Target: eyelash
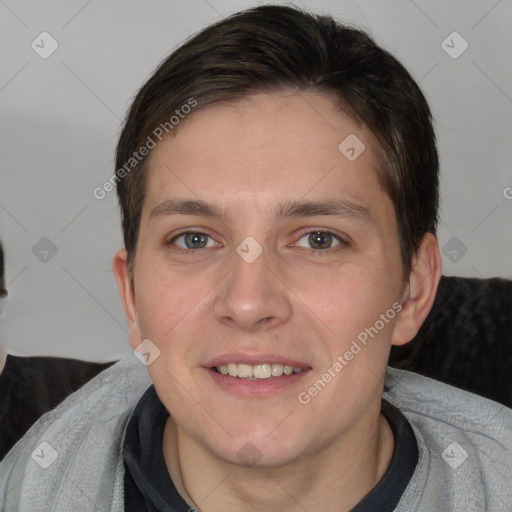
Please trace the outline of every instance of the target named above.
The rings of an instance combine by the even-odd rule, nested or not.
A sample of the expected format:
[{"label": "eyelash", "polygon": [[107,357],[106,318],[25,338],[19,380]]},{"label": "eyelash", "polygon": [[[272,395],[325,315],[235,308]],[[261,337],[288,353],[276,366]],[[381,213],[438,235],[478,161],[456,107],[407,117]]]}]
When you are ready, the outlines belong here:
[{"label": "eyelash", "polygon": [[301,232],[295,244],[304,237],[313,233],[319,233],[331,235],[333,239],[339,242],[339,245],[325,249],[316,249],[305,247],[300,247],[305,251],[316,256],[322,256],[335,251],[344,249],[349,245],[347,241],[342,237],[334,232],[326,229],[318,228],[308,228]]},{"label": "eyelash", "polygon": [[[325,249],[317,249],[302,247],[300,248],[307,252],[319,256],[321,256],[326,253],[342,249],[350,245],[344,238],[343,238],[332,231],[320,228],[308,228],[301,232],[295,244],[305,236],[317,232],[325,234],[332,235],[333,239],[339,242],[339,245]],[[174,244],[176,240],[188,234],[194,234],[205,235],[213,240],[213,237],[203,231],[195,230],[186,230],[174,235],[165,245],[170,246]],[[181,253],[190,255],[206,248],[192,249],[185,249],[180,247],[174,246],[173,250],[175,250]]]}]

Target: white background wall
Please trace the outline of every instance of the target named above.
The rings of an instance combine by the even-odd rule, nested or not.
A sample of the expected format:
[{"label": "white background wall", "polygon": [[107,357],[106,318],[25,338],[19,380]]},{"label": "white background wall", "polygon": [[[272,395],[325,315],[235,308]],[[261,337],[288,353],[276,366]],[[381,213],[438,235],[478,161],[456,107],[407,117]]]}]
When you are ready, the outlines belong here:
[{"label": "white background wall", "polygon": [[[222,17],[259,2],[228,0],[147,1],[54,0],[45,2],[5,0],[0,3],[0,51],[2,55],[0,77],[0,235],[6,250],[8,298],[1,303],[0,342],[14,355],[56,355],[102,361],[119,357],[128,350],[127,330],[111,267],[112,255],[122,245],[118,210],[114,191],[100,202],[91,193],[112,174],[115,145],[121,121],[132,97],[161,60],[185,38]],[[481,277],[498,276],[512,278],[512,197],[512,158],[512,2],[508,0],[409,0],[297,1],[301,6],[367,27],[379,43],[398,57],[420,83],[430,103],[437,122],[442,174],[442,225],[439,233],[445,274]],[[44,30],[58,42],[58,50],[44,60],[30,46]],[[455,60],[440,45],[455,30],[470,46]],[[44,237],[50,239],[57,253],[49,252],[45,263],[36,257],[48,242],[38,242]],[[456,38],[452,45],[455,51],[463,47]]]}]

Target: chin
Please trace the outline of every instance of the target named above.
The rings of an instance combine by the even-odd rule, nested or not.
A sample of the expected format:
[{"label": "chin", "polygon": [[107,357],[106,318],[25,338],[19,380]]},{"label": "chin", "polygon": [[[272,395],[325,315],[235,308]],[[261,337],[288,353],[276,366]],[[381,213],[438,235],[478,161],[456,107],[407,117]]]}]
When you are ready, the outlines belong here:
[{"label": "chin", "polygon": [[226,442],[207,447],[216,457],[230,464],[246,467],[254,467],[269,468],[282,466],[288,464],[298,457],[305,448],[304,442],[295,430],[292,437],[286,432],[269,434],[276,427],[268,428],[266,423],[262,429],[247,428],[244,432],[236,433]]}]

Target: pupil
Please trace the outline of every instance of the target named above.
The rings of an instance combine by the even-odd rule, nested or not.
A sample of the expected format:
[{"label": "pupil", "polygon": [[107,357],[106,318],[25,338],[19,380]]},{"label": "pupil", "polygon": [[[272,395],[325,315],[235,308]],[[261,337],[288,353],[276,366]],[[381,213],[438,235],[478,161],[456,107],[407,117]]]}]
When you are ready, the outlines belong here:
[{"label": "pupil", "polygon": [[329,248],[331,244],[332,240],[332,235],[328,233],[324,232],[317,232],[309,234],[309,243],[315,248]]},{"label": "pupil", "polygon": [[206,246],[206,237],[203,235],[199,233],[187,233],[185,236],[185,243],[188,248],[202,248]]}]

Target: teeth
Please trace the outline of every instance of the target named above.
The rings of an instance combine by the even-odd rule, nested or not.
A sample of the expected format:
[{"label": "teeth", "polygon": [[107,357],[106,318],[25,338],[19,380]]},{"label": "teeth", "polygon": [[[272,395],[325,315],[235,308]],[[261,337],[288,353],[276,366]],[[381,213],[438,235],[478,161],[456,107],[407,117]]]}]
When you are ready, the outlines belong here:
[{"label": "teeth", "polygon": [[231,363],[227,365],[227,371],[229,375],[233,377],[237,377],[238,373],[238,364],[234,363]]},{"label": "teeth", "polygon": [[293,367],[289,366],[284,366],[283,372],[287,375],[291,375],[293,372]]},{"label": "teeth", "polygon": [[239,363],[229,363],[229,364],[216,367],[217,372],[224,375],[228,374],[233,377],[235,377],[255,380],[258,379],[267,379],[273,377],[279,377],[283,375],[300,374],[304,370],[301,368],[295,368],[291,366],[287,366],[280,364],[271,364],[265,363],[254,365]]},{"label": "teeth", "polygon": [[261,364],[259,365],[255,365],[254,368],[253,373],[255,378],[264,379],[266,379],[272,376],[271,369],[271,365],[269,364]]},{"label": "teeth", "polygon": [[271,370],[272,376],[277,377],[281,376],[283,373],[284,368],[283,365],[277,364],[272,364],[271,366]]},{"label": "teeth", "polygon": [[[253,377],[253,368],[251,365],[245,364],[238,364],[238,377],[243,378],[248,378]],[[255,374],[257,373],[254,374],[255,378],[260,376]]]}]

